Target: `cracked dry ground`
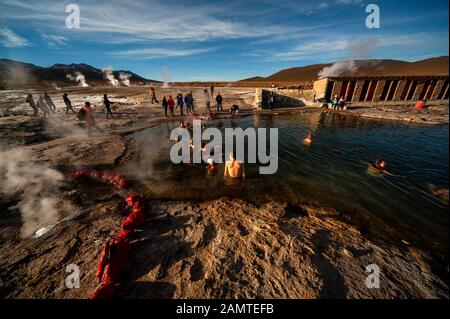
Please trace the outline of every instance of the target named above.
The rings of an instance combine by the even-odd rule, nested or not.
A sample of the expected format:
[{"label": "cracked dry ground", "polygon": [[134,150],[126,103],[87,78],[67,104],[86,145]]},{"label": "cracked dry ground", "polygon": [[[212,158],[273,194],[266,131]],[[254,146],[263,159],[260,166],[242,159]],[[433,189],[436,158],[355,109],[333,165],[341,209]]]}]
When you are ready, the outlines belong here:
[{"label": "cracked dry ground", "polygon": [[[330,217],[326,211],[310,207],[290,207],[272,202],[258,207],[242,200],[224,198],[205,202],[185,202],[149,201],[148,220],[134,236],[131,255],[122,277],[117,298],[412,298],[448,298],[448,288],[431,270],[425,254],[412,248],[398,248],[369,241],[355,228]],[[124,217],[118,213],[124,207],[123,194],[107,185],[81,179],[68,181],[65,190],[67,198],[86,210],[76,219],[59,224],[52,231],[37,239],[19,240],[15,235],[20,224],[20,216],[12,211],[6,220],[1,223],[0,264],[0,298],[85,298],[96,289],[95,272],[98,258],[106,240],[115,236]],[[81,289],[70,290],[65,288],[65,266],[76,263],[81,269]],[[381,269],[381,289],[366,289],[366,266],[375,262]],[[14,199],[2,199],[3,206],[13,206]]]}]

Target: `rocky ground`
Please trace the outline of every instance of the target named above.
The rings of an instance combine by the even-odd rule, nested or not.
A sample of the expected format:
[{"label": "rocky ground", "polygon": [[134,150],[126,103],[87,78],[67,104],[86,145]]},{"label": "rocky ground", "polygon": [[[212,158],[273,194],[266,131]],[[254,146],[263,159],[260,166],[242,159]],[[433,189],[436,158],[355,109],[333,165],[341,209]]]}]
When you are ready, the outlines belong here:
[{"label": "rocky ground", "polygon": [[[122,277],[117,298],[448,298],[448,266],[437,263],[431,255],[406,243],[394,245],[365,235],[356,225],[350,225],[338,218],[339,213],[330,208],[304,206],[292,207],[283,203],[271,202],[258,206],[240,199],[222,198],[205,202],[146,200],[149,208],[147,221],[133,237],[132,253]],[[76,207],[76,214],[56,224],[49,232],[38,238],[21,238],[22,217],[18,207],[18,198],[27,192],[19,189],[15,194],[0,189],[0,298],[87,298],[97,287],[95,272],[98,259],[105,242],[116,235],[127,212],[123,199],[128,193],[139,188],[139,181],[132,181],[128,191],[88,178],[64,178],[58,189],[58,197]],[[26,150],[30,162],[66,173],[79,168],[93,168],[111,171],[119,169],[130,160],[135,149],[126,135],[164,120],[161,106],[151,105],[142,89],[129,89],[124,91],[111,91],[111,100],[118,102],[113,108],[118,117],[107,121],[103,113],[97,114],[98,124],[105,131],[88,136],[73,115],[65,115],[58,100],[59,114],[48,120],[30,118],[26,105],[10,105],[0,118],[0,137],[3,148]],[[246,89],[229,89],[223,92],[226,109],[232,104],[240,104],[246,114],[252,110],[252,93]],[[66,267],[71,264],[80,266],[80,288],[71,290],[65,287]],[[367,289],[365,282],[368,275],[365,268],[370,264],[377,264],[381,272],[380,289]],[[77,108],[85,100],[97,101],[99,92],[81,92],[74,90],[71,94]],[[164,93],[176,95],[177,90],[169,90]],[[205,108],[198,107],[198,113],[207,112]],[[201,96],[198,89],[193,95]]]}]

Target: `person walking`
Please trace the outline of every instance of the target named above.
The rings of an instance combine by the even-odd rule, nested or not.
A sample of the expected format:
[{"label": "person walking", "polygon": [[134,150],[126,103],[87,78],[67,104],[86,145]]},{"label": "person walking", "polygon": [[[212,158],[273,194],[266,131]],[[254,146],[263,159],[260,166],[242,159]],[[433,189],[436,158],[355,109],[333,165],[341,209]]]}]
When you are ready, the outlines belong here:
[{"label": "person walking", "polygon": [[171,95],[170,95],[168,100],[168,104],[171,116],[175,116],[174,112],[175,102]]},{"label": "person walking", "polygon": [[222,105],[223,99],[220,93],[221,92],[219,92],[216,97],[217,107],[217,113],[219,110],[223,111],[223,109]]},{"label": "person walking", "polygon": [[50,111],[46,103],[45,102],[44,98],[41,94],[38,101],[37,100],[37,105],[39,109],[43,112],[45,119],[50,113]]},{"label": "person walking", "polygon": [[27,95],[26,101],[33,110],[34,111],[33,116],[36,117],[38,116],[39,110],[35,103],[35,102],[32,95],[30,94]]},{"label": "person walking", "polygon": [[107,94],[104,94],[103,101],[103,103],[107,113],[106,116],[108,118],[109,118],[109,114],[110,115],[112,119],[114,117],[112,112],[111,109],[112,102],[108,99]]},{"label": "person walking", "polygon": [[177,96],[177,109],[179,106],[180,110],[180,115],[184,116],[183,111],[184,102],[183,100],[183,96],[180,92]]},{"label": "person walking", "polygon": [[159,103],[159,101],[157,100],[155,91],[153,87],[151,87],[151,96],[152,94],[151,104],[154,104],[155,101],[158,105]]},{"label": "person walking", "polygon": [[51,98],[47,93],[46,91],[44,94],[44,98],[45,102],[47,105],[50,111],[50,112],[55,113],[56,111],[56,107]]},{"label": "person walking", "polygon": [[164,109],[165,113],[165,116],[168,117],[167,110],[168,112],[168,102],[165,96],[163,96],[162,105]]},{"label": "person walking", "polygon": [[102,132],[102,131],[97,125],[92,111],[90,102],[85,102],[85,104],[81,110],[81,111],[83,115],[82,120],[86,121],[88,133],[89,136],[91,134],[92,128],[94,128],[100,132]]},{"label": "person walking", "polygon": [[72,106],[72,104],[69,98],[68,99],[68,95],[66,92],[63,96],[63,100],[66,106],[66,114],[68,114],[70,110],[71,111],[76,115],[76,113]]}]

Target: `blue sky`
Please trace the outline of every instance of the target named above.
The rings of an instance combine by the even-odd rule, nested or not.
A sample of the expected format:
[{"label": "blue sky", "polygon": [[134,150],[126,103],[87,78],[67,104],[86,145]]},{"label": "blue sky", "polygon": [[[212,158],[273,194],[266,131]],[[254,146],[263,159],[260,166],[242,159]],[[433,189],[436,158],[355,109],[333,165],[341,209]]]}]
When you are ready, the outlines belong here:
[{"label": "blue sky", "polygon": [[[0,0],[0,57],[28,62],[42,66],[49,66],[55,63],[87,63],[99,68],[110,66],[116,70],[120,69],[129,70],[148,78],[162,79],[164,66],[169,70],[171,81],[218,80],[231,81],[258,75],[267,76],[283,68],[348,59],[379,58],[399,59],[411,61],[448,54],[449,42],[449,0],[408,1],[365,0],[293,1],[247,1],[243,0],[181,1],[153,1],[124,0],[92,1],[76,0],[66,1],[46,0],[30,1]],[[365,8],[368,3],[376,3],[381,9],[381,29],[366,29],[365,22],[367,15]],[[70,29],[65,26],[66,5],[76,3],[80,9],[80,29]]]}]

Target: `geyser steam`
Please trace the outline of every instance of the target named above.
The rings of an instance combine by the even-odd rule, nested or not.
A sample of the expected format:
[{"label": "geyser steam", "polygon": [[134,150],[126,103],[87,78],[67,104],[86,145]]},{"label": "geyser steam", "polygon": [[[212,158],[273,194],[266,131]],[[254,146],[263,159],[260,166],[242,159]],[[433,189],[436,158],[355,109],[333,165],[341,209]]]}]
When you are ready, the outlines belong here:
[{"label": "geyser steam", "polygon": [[131,74],[120,72],[119,74],[119,78],[123,85],[128,86],[130,86],[131,83],[129,79],[131,78]]},{"label": "geyser steam", "polygon": [[104,78],[108,80],[112,86],[117,86],[119,85],[119,81],[114,76],[112,67],[109,66],[104,68],[103,67],[102,71]]},{"label": "geyser steam", "polygon": [[164,82],[163,84],[163,88],[168,88],[169,86],[170,78],[170,74],[169,69],[165,66],[163,66],[163,78]]},{"label": "geyser steam", "polygon": [[335,76],[339,76],[343,74],[351,74],[356,72],[360,68],[367,63],[372,64],[376,64],[376,61],[354,61],[357,59],[369,59],[373,56],[373,52],[378,44],[379,44],[379,40],[375,38],[370,38],[366,39],[362,39],[355,41],[351,40],[347,40],[347,48],[348,52],[347,57],[343,60],[337,62],[330,66],[323,68],[318,74],[319,78],[330,77]]},{"label": "geyser steam", "polygon": [[67,78],[72,81],[78,82],[81,87],[87,87],[89,86],[86,81],[85,77],[81,72],[77,71],[73,74],[67,74],[66,77]]},{"label": "geyser steam", "polygon": [[31,236],[41,228],[53,225],[59,221],[63,213],[72,213],[74,209],[70,203],[63,203],[57,196],[59,188],[62,184],[64,177],[61,173],[46,166],[34,163],[30,160],[32,156],[31,152],[16,149],[14,150],[0,150],[0,191],[6,194],[20,197],[20,200],[16,207],[20,210],[23,224],[21,230],[21,236],[26,238]]}]

